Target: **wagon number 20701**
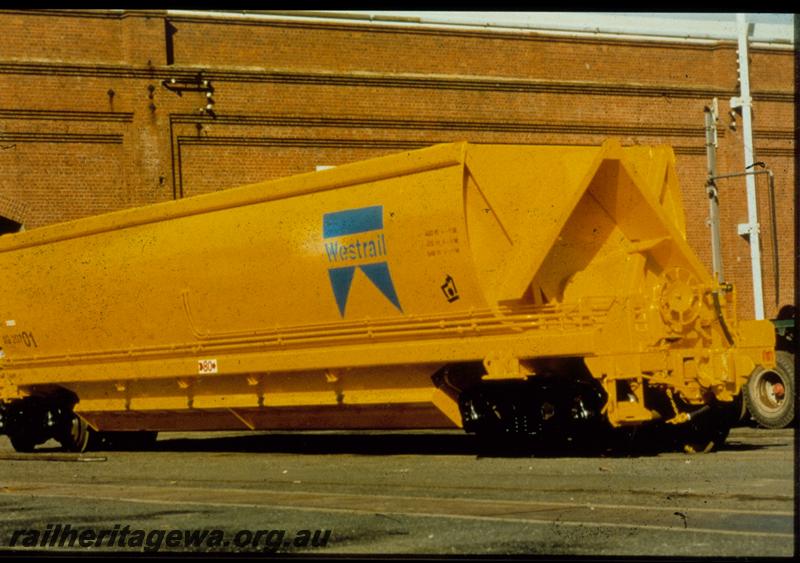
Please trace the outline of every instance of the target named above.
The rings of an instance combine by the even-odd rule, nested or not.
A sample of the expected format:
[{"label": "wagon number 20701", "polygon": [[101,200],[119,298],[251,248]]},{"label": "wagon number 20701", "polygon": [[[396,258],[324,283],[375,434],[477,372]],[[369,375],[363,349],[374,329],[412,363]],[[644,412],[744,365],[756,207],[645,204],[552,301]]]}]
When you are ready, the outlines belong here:
[{"label": "wagon number 20701", "polygon": [[27,347],[34,347],[38,348],[38,345],[33,334],[29,332],[22,332],[17,334],[7,335],[3,336],[3,343],[6,345],[12,345],[22,343]]}]

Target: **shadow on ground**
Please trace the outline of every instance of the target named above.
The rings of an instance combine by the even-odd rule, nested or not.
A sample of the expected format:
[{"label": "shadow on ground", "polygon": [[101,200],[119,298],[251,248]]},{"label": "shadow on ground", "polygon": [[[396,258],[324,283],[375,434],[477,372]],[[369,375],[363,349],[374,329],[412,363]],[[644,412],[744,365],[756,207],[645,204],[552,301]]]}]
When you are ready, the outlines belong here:
[{"label": "shadow on ground", "polygon": [[[668,446],[661,447],[657,444],[630,442],[601,445],[595,442],[590,444],[559,446],[513,442],[483,441],[472,435],[459,433],[343,432],[296,432],[257,432],[245,435],[210,437],[172,437],[168,434],[162,436],[153,447],[152,451],[177,452],[263,453],[276,453],[322,455],[350,454],[355,455],[437,455],[495,457],[629,457],[653,456],[670,451]],[[753,451],[773,447],[781,447],[781,444],[757,445],[735,441],[723,444],[719,451]]]}]

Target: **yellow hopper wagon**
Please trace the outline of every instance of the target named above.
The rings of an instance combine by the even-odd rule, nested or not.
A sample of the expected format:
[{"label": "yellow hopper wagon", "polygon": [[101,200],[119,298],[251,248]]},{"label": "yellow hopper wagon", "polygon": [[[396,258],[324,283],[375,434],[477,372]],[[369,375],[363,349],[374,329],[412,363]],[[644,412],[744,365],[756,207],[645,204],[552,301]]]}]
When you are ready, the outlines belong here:
[{"label": "yellow hopper wagon", "polygon": [[445,144],[199,196],[67,222],[0,237],[0,429],[19,451],[29,451],[52,437],[69,450],[83,451],[96,437],[144,444],[159,431],[460,428],[486,437],[523,436],[579,441],[603,428],[671,427],[685,447],[709,448],[725,439],[730,424],[725,414],[756,367],[774,368],[774,332],[769,321],[737,320],[733,287],[716,283],[688,244],[673,151],[668,147],[623,147],[611,139],[600,146],[557,146]]}]

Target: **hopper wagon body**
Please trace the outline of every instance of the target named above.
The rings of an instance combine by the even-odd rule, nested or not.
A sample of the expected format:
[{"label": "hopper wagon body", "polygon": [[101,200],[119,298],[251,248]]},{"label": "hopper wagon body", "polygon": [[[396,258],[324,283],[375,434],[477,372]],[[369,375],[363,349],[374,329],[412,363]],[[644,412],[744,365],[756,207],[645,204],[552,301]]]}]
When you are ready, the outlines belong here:
[{"label": "hopper wagon body", "polygon": [[484,435],[581,435],[596,426],[624,427],[663,423],[688,428],[696,418],[734,401],[755,366],[774,366],[774,337],[770,322],[737,320],[733,288],[717,285],[688,244],[672,150],[667,147],[622,147],[613,139],[598,147],[447,144],[194,197],[57,224],[0,238],[0,429],[23,451],[54,437],[70,449],[85,449],[91,434],[126,436],[170,430],[416,428],[461,428]]}]

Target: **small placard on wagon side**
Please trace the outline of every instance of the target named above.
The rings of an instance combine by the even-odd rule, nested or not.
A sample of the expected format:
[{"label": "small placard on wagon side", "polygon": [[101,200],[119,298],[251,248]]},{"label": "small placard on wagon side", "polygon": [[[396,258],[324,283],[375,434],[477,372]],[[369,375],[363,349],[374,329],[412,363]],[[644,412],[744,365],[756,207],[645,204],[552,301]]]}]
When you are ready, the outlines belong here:
[{"label": "small placard on wagon side", "polygon": [[213,374],[218,373],[218,365],[216,359],[206,359],[198,361],[198,372],[200,375],[209,374]]}]

